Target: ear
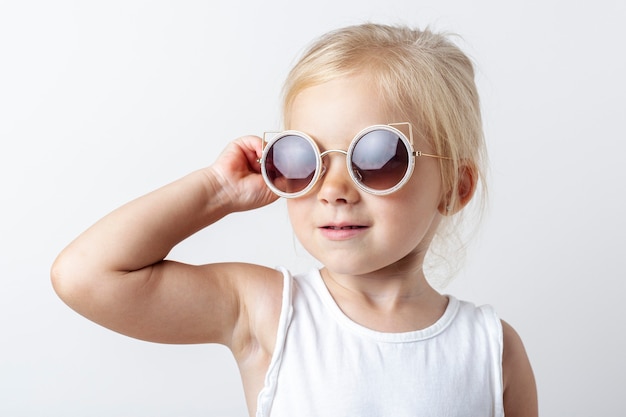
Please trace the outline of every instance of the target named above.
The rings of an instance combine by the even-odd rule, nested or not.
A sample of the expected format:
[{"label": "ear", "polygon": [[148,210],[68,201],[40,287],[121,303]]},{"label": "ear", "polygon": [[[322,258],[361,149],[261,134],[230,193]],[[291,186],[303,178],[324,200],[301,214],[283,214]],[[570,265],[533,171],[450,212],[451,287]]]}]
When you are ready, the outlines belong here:
[{"label": "ear", "polygon": [[[442,200],[438,208],[439,212],[443,215],[451,215],[455,214],[465,207],[472,198],[476,190],[478,175],[475,164],[469,161],[463,161],[459,167],[458,181],[456,189],[448,191]],[[457,195],[453,197],[452,193],[456,193]]]}]

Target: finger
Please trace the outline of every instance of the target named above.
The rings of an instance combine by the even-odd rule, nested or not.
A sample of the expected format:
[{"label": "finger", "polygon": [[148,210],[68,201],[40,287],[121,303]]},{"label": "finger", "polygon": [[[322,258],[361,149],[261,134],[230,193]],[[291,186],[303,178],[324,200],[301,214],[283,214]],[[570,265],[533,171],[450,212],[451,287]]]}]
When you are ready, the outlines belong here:
[{"label": "finger", "polygon": [[262,141],[261,137],[249,135],[251,136],[245,136],[238,139],[239,144],[246,157],[248,164],[254,172],[260,173],[260,160],[263,150]]},{"label": "finger", "polygon": [[253,150],[255,156],[257,160],[262,156],[263,148],[263,139],[257,136],[249,135],[250,136],[245,136],[241,138],[247,149]]}]

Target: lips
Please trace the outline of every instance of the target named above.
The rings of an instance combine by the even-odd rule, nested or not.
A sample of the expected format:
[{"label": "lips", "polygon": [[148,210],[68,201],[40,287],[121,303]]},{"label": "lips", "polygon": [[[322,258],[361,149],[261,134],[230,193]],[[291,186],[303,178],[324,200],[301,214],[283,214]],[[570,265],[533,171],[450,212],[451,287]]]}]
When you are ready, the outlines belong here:
[{"label": "lips", "polygon": [[359,237],[368,229],[368,226],[357,224],[343,223],[338,224],[330,224],[322,226],[319,229],[322,235],[327,239],[333,241],[344,241]]}]

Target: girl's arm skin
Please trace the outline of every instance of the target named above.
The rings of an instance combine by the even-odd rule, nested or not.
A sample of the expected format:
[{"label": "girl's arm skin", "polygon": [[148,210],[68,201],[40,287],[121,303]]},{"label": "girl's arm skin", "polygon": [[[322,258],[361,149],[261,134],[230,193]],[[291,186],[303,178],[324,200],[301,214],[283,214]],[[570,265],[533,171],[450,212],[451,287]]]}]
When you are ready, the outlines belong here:
[{"label": "girl's arm skin", "polygon": [[507,323],[502,320],[503,332],[503,362],[504,408],[506,417],[538,417],[538,404],[536,383],[532,369],[521,339],[515,330]]},{"label": "girl's arm skin", "polygon": [[184,239],[230,213],[257,208],[273,202],[276,198],[263,183],[257,160],[261,153],[261,139],[249,136],[238,139],[227,147],[214,165],[196,172],[125,205],[106,216],[82,234],[59,255],[52,268],[51,275],[54,288],[68,305],[84,316],[108,328],[139,339],[168,343],[220,343],[230,347],[240,363],[246,355],[262,350],[273,350],[273,334],[276,330],[282,287],[282,275],[275,270],[249,264],[218,264],[195,266],[164,260],[172,248]]}]

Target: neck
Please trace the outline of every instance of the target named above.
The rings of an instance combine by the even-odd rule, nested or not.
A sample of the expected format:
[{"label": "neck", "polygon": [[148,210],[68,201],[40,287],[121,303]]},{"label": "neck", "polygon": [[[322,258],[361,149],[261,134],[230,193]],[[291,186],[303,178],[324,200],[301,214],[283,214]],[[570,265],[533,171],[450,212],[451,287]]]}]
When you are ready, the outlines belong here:
[{"label": "neck", "polygon": [[370,300],[375,303],[378,300],[389,303],[421,297],[433,289],[428,283],[421,268],[410,271],[401,271],[388,272],[378,271],[366,274],[358,275],[350,275],[333,272],[325,268],[322,271],[322,276],[331,293],[341,293]]},{"label": "neck", "polygon": [[371,329],[388,332],[397,332],[417,330],[427,327],[435,322],[443,313],[447,305],[447,299],[431,287],[424,275],[421,264],[410,267],[400,268],[396,265],[392,266],[393,270],[383,270],[356,276],[335,273],[326,269],[321,270],[323,279],[330,293],[341,310],[354,321]]}]

